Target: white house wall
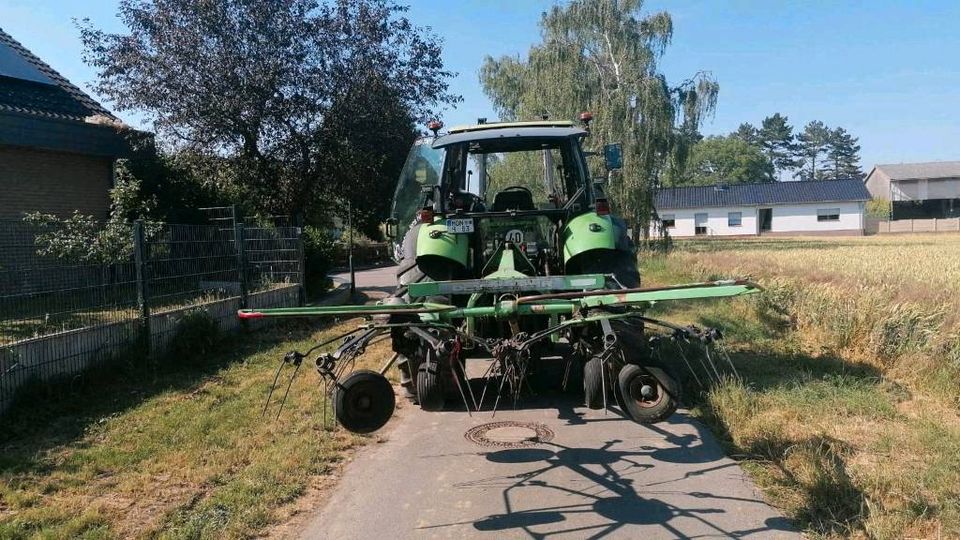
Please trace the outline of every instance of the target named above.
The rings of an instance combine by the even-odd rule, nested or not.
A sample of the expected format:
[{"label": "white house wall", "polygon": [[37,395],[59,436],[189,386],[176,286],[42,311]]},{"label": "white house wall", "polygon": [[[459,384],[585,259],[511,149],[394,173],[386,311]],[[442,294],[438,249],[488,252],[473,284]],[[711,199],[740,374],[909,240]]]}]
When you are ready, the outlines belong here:
[{"label": "white house wall", "polygon": [[[843,231],[861,231],[863,227],[863,202],[834,202],[812,204],[771,206],[772,212],[771,233],[791,233]],[[708,214],[707,227],[707,236],[731,236],[756,235],[759,229],[758,218],[758,207],[719,207],[702,209],[682,209],[676,210],[662,209],[658,211],[661,218],[673,215],[676,226],[670,229],[670,234],[675,237],[684,237],[695,236],[695,214],[704,213]],[[818,209],[840,209],[840,221],[817,221]],[[738,227],[728,227],[728,215],[732,212],[742,212],[742,225]]]},{"label": "white house wall", "polygon": [[[694,236],[695,232],[694,218],[696,213],[708,213],[708,235],[727,236],[747,235],[756,234],[757,228],[757,215],[756,208],[750,207],[729,207],[725,208],[697,209],[665,210],[660,211],[660,216],[674,214],[676,227],[670,230],[670,234],[675,237],[688,236]],[[742,212],[742,225],[738,227],[728,227],[728,214],[732,212]]]},{"label": "white house wall", "polygon": [[[773,207],[773,215],[771,232],[803,232],[808,231],[815,232],[845,230],[862,230],[863,202],[846,202],[844,203],[821,203],[813,205],[800,205],[778,206]],[[818,209],[831,209],[837,207],[840,211],[840,220],[823,222],[817,221]]]}]

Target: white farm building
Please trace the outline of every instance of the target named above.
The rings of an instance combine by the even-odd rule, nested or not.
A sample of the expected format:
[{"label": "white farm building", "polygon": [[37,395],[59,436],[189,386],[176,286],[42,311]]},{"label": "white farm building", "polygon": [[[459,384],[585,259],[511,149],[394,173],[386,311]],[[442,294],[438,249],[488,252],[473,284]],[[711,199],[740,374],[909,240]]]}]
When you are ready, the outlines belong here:
[{"label": "white farm building", "polygon": [[656,195],[655,206],[662,226],[674,237],[715,236],[798,235],[861,235],[864,230],[864,205],[871,196],[861,180],[830,180],[826,181],[781,182],[761,184],[741,184],[725,186],[695,186],[660,189]]}]

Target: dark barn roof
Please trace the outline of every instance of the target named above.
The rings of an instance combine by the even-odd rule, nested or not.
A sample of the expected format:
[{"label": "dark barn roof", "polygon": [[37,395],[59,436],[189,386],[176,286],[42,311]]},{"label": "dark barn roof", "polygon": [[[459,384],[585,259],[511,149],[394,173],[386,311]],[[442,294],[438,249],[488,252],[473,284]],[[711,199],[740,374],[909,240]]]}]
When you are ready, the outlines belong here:
[{"label": "dark barn roof", "polygon": [[77,87],[72,84],[0,28],[0,145],[113,157],[124,155],[130,151],[125,136],[128,128],[106,109]]},{"label": "dark barn roof", "polygon": [[670,188],[663,188],[656,193],[655,205],[658,210],[669,209],[725,207],[734,206],[758,206],[830,202],[846,202],[865,201],[870,199],[870,195],[861,180],[826,180],[824,181],[805,181],[779,182],[760,184],[740,184],[725,186],[697,186]]},{"label": "dark barn roof", "polygon": [[72,84],[0,28],[0,111],[8,111],[53,118],[81,121],[90,116],[100,115],[112,120],[117,120],[113,115],[80,89]]}]

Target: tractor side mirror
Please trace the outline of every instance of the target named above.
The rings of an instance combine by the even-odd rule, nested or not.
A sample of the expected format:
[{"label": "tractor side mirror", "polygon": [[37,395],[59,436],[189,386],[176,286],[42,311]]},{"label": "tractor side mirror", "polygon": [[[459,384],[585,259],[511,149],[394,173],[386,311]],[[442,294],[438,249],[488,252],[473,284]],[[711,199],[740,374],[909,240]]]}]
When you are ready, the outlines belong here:
[{"label": "tractor side mirror", "polygon": [[396,238],[398,234],[398,219],[394,217],[390,217],[384,222],[382,226],[383,232],[385,237],[392,240]]},{"label": "tractor side mirror", "polygon": [[603,150],[606,168],[608,171],[617,170],[622,168],[622,147],[619,143],[617,143],[604,145]]}]

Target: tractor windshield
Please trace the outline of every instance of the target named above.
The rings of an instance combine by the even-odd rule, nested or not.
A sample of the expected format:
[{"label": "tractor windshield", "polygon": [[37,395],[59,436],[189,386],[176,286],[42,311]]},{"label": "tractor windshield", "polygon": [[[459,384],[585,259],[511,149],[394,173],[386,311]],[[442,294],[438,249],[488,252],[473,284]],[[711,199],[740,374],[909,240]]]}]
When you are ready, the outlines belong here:
[{"label": "tractor windshield", "polygon": [[464,193],[475,195],[485,202],[487,210],[536,210],[562,207],[584,185],[582,169],[570,140],[566,138],[554,138],[536,139],[479,141],[450,147],[444,184]]},{"label": "tractor windshield", "polygon": [[395,190],[391,215],[398,220],[398,234],[397,238],[402,239],[414,220],[418,209],[425,197],[423,191],[424,187],[437,185],[439,181],[445,150],[431,148],[433,138],[424,138],[419,140],[412,146],[402,170]]}]

